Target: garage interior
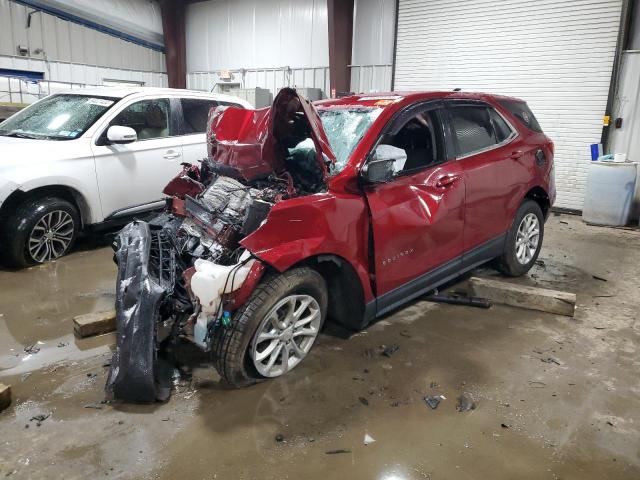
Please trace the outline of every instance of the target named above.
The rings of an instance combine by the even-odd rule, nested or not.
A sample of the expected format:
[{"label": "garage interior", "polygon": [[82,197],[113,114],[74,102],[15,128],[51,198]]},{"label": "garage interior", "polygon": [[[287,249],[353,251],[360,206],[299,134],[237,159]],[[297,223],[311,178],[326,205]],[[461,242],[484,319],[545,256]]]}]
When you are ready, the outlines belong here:
[{"label": "garage interior", "polygon": [[0,268],[0,387],[10,386],[10,401],[0,413],[0,476],[12,478],[258,478],[344,478],[389,480],[459,478],[640,479],[640,228],[640,187],[630,191],[626,220],[616,227],[596,225],[584,218],[585,206],[601,199],[588,198],[593,145],[602,153],[640,161],[640,3],[633,0],[524,1],[388,0],[134,0],[0,0],[0,120],[53,93],[98,86],[170,87],[238,96],[257,108],[269,107],[284,87],[294,88],[311,102],[360,93],[384,100],[390,91],[476,91],[522,98],[530,106],[546,135],[554,141],[556,200],[545,226],[544,244],[532,269],[523,277],[506,278],[485,264],[443,285],[436,293],[443,295],[469,290],[474,277],[575,294],[575,313],[570,316],[528,308],[527,301],[505,302],[494,298],[490,309],[436,302],[424,295],[353,333],[329,319],[305,362],[284,376],[233,390],[214,372],[209,355],[188,347],[167,401],[141,405],[112,401],[105,396],[105,384],[116,343],[115,331],[80,339],[74,332],[75,317],[113,311],[116,297],[115,231],[85,233],[71,253],[55,261],[21,270]]}]

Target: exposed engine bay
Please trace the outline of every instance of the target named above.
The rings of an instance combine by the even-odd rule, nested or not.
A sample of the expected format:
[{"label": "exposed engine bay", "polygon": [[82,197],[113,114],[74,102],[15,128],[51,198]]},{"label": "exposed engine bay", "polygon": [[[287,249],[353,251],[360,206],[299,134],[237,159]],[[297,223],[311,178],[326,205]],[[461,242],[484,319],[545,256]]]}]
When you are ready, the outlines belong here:
[{"label": "exposed engine bay", "polygon": [[261,110],[220,107],[210,112],[207,139],[209,156],[197,166],[185,164],[182,172],[168,184],[164,191],[169,197],[165,211],[148,222],[134,220],[120,232],[114,244],[118,274],[116,290],[117,344],[106,388],[117,398],[129,401],[148,402],[167,399],[169,391],[165,370],[158,360],[164,346],[180,339],[190,340],[206,351],[218,329],[230,326],[232,313],[242,305],[252,290],[242,290],[249,277],[256,284],[266,267],[240,244],[241,240],[256,231],[268,218],[270,210],[281,201],[326,190],[327,167],[334,159],[316,113],[311,104],[291,89],[283,89],[276,98],[273,107]]}]

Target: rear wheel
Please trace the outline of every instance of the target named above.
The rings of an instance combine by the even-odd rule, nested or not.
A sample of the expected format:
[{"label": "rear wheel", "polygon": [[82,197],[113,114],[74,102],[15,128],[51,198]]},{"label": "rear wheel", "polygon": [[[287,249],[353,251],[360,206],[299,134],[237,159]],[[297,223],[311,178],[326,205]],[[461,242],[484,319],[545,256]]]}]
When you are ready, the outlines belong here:
[{"label": "rear wheel", "polygon": [[522,204],[517,212],[506,239],[503,254],[496,260],[496,268],[502,273],[509,276],[521,276],[528,272],[535,262],[539,254],[542,244],[544,232],[544,217],[541,208],[535,201],[526,199]]},{"label": "rear wheel", "polygon": [[258,381],[283,375],[300,364],[307,355],[315,342],[325,319],[327,307],[327,291],[323,277],[312,269],[303,266],[269,278],[257,287],[251,298],[235,315],[230,326],[220,328],[214,336],[212,348],[216,368],[222,377],[231,385],[237,387],[249,385]]},{"label": "rear wheel", "polygon": [[15,267],[23,267],[52,261],[66,254],[74,243],[80,228],[80,218],[76,207],[66,200],[56,197],[48,197],[31,198],[22,203],[6,220],[2,228],[2,262],[8,266]]}]

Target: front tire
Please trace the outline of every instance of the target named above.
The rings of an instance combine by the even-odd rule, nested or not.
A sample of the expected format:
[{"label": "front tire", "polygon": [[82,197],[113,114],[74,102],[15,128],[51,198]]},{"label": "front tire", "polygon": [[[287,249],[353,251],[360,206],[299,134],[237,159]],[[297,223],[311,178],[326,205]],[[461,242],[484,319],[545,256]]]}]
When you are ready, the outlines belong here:
[{"label": "front tire", "polygon": [[306,356],[317,338],[326,317],[328,296],[325,282],[321,275],[311,268],[301,267],[268,278],[256,288],[250,299],[234,316],[230,326],[220,326],[213,339],[212,346],[215,366],[221,377],[230,385],[236,387],[246,386],[268,378],[281,376],[297,366]]},{"label": "front tire", "polygon": [[544,215],[539,205],[535,201],[527,199],[522,204],[516,214],[506,239],[503,254],[496,260],[496,269],[505,275],[515,277],[525,275],[531,268],[538,257],[542,245],[544,233]]},{"label": "front tire", "polygon": [[76,207],[66,200],[57,197],[47,196],[28,199],[18,206],[14,212],[10,214],[2,226],[1,243],[1,261],[8,267],[25,267],[51,261],[61,257],[67,253],[73,245],[75,241],[80,228],[80,218]]}]

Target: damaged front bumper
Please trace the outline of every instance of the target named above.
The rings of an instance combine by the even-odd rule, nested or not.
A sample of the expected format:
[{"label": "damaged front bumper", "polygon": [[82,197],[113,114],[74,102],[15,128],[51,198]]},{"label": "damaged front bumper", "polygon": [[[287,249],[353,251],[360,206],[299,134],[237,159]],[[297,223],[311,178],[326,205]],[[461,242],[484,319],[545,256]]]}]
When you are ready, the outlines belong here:
[{"label": "damaged front bumper", "polygon": [[158,317],[161,301],[167,294],[171,276],[168,268],[162,268],[171,264],[171,258],[156,258],[155,266],[150,261],[152,254],[152,242],[159,242],[158,234],[154,235],[146,222],[133,222],[125,227],[118,235],[116,257],[118,268],[116,299],[117,342],[106,387],[114,396],[128,401],[149,402],[166,399],[169,391],[163,392],[158,377],[157,322],[152,320]]},{"label": "damaged front bumper", "polygon": [[191,341],[204,350],[209,350],[216,328],[225,328],[232,314],[246,302],[262,277],[265,265],[245,250],[234,264],[222,265],[193,255],[194,224],[189,216],[163,214],[150,222],[136,221],[126,226],[118,235],[114,243],[115,253],[114,259],[118,265],[116,301],[117,341],[107,382],[107,390],[113,397],[132,402],[166,401],[170,393],[171,369],[162,361],[163,347],[178,338]]}]

